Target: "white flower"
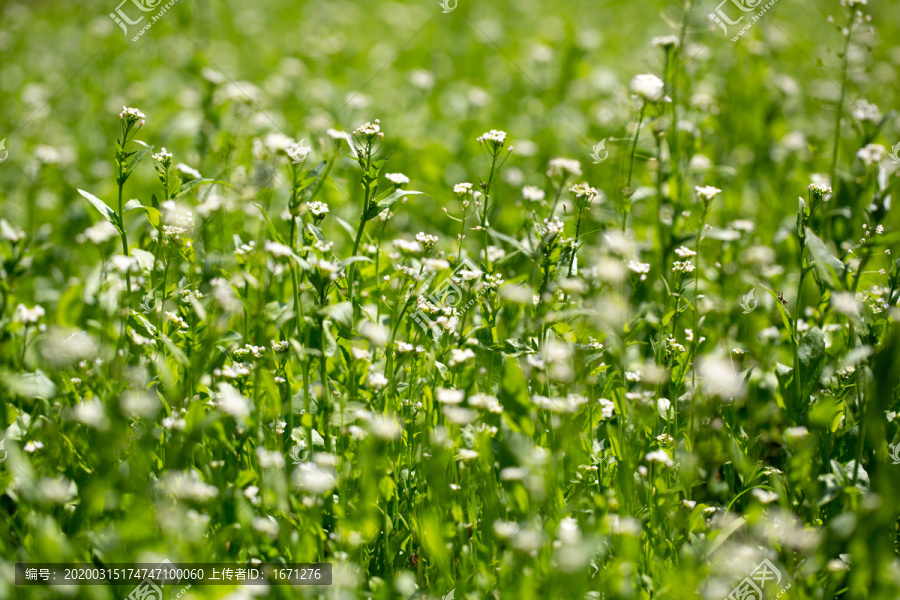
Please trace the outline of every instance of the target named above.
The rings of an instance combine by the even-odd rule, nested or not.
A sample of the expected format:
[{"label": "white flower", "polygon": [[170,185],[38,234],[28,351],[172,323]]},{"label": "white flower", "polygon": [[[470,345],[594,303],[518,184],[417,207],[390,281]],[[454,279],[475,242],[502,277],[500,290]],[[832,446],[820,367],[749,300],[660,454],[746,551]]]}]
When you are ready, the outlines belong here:
[{"label": "white flower", "polygon": [[467,182],[457,183],[459,184],[454,185],[453,190],[454,193],[460,196],[471,193],[472,189],[472,184]]},{"label": "white flower", "polygon": [[286,257],[290,257],[293,253],[290,247],[286,245],[277,242],[267,241],[265,245],[265,250],[277,258]]},{"label": "white flower", "polygon": [[436,396],[439,403],[452,405],[459,404],[465,399],[465,391],[461,390],[438,387],[436,391]]},{"label": "white flower", "polygon": [[743,397],[746,392],[742,378],[729,359],[714,357],[705,357],[700,361],[699,370],[700,376],[705,379],[705,390],[711,395],[716,396],[724,400]]},{"label": "white flower", "polygon": [[43,448],[44,446],[42,442],[35,440],[26,443],[24,447],[24,451],[29,453],[33,453],[38,450]]},{"label": "white flower", "polygon": [[665,86],[664,82],[660,78],[653,74],[640,74],[633,78],[630,85],[631,91],[649,102],[656,102],[663,101],[662,93]]},{"label": "white flower", "polygon": [[305,145],[305,140],[301,140],[300,142],[291,144],[285,151],[293,163],[298,164],[302,162],[307,158],[311,151],[310,147]]},{"label": "white flower", "polygon": [[659,36],[652,38],[651,43],[652,47],[669,48],[677,48],[680,44],[679,36],[671,35],[666,36]]},{"label": "white flower", "polygon": [[111,222],[105,221],[98,221],[86,229],[76,239],[83,244],[86,240],[94,244],[99,245],[110,240],[119,235],[119,232]]},{"label": "white flower", "polygon": [[371,355],[369,351],[365,349],[356,347],[351,347],[351,354],[355,360],[365,361],[370,359]]},{"label": "white flower", "polygon": [[460,460],[467,461],[475,460],[478,456],[478,452],[469,449],[461,448],[458,453]]},{"label": "white flower", "polygon": [[489,394],[479,393],[472,395],[469,399],[470,406],[483,409],[495,414],[503,414],[503,409],[497,397]]},{"label": "white flower", "polygon": [[614,413],[615,408],[615,404],[611,401],[602,397],[599,402],[601,409],[601,415],[603,419],[608,419],[612,417]]},{"label": "white flower", "polygon": [[638,261],[631,260],[627,264],[627,268],[636,274],[640,275],[641,282],[642,281],[646,280],[647,274],[650,272],[651,266],[649,263],[642,263]]},{"label": "white flower", "polygon": [[881,162],[887,154],[887,150],[883,145],[870,143],[857,151],[857,157],[864,163],[866,167],[870,167]]},{"label": "white flower", "polygon": [[261,468],[268,468],[272,467],[281,469],[285,464],[283,453],[276,451],[270,451],[261,446],[258,446],[255,452]]},{"label": "white flower", "polygon": [[413,255],[422,253],[423,249],[422,245],[415,241],[411,241],[400,238],[393,240],[392,244],[399,250],[404,253]]},{"label": "white flower", "polygon": [[580,163],[578,160],[565,158],[554,158],[549,161],[547,176],[552,177],[563,175],[581,176],[582,172]]},{"label": "white flower", "polygon": [[668,453],[662,449],[658,449],[644,455],[647,462],[658,462],[667,467],[673,467],[674,463]]},{"label": "white flower", "polygon": [[832,308],[837,312],[849,316],[855,316],[859,314],[859,304],[856,299],[855,295],[851,292],[836,292],[832,294],[831,301]]},{"label": "white flower", "polygon": [[855,108],[853,112],[853,117],[859,121],[869,121],[876,122],[880,121],[881,117],[880,111],[878,106],[863,99],[862,99],[855,103]]},{"label": "white flower", "polygon": [[480,143],[487,141],[498,147],[504,145],[507,134],[504,130],[491,130],[476,139]]},{"label": "white flower", "polygon": [[524,199],[529,201],[536,202],[542,201],[545,197],[545,192],[541,189],[535,186],[524,186],[522,189],[522,195]]},{"label": "white flower", "polygon": [[29,309],[23,304],[18,304],[16,308],[17,319],[22,323],[26,324],[31,323],[37,323],[39,319],[45,316],[45,310],[39,304]]},{"label": "white flower", "polygon": [[361,134],[366,137],[383,137],[384,135],[380,128],[380,119],[376,119],[372,122],[367,122],[353,131],[353,135],[359,135]]},{"label": "white flower", "polygon": [[158,162],[163,163],[168,163],[173,158],[173,154],[167,151],[165,147],[162,147],[160,152],[152,155],[152,158]]},{"label": "white flower", "polygon": [[569,190],[576,198],[581,199],[586,198],[591,199],[598,195],[599,191],[585,183],[581,183],[570,187]]},{"label": "white flower", "polygon": [[464,349],[459,349],[455,348],[451,350],[451,357],[448,364],[452,367],[462,364],[475,357],[474,351],[468,348]]},{"label": "white flower", "polygon": [[779,499],[779,495],[777,493],[761,488],[754,488],[751,493],[760,503],[765,504],[769,504]]},{"label": "white flower", "polygon": [[292,475],[292,482],[302,490],[315,495],[324,495],[333,489],[337,484],[337,473],[333,468],[327,467],[322,467],[312,462],[306,462],[299,465],[294,471]]},{"label": "white flower", "polygon": [[367,379],[367,384],[374,389],[379,390],[384,388],[388,385],[389,381],[382,372],[374,371],[370,373]]},{"label": "white flower", "polygon": [[189,180],[194,179],[201,179],[202,177],[199,171],[183,163],[178,163],[174,168],[181,173],[184,177],[184,178]]},{"label": "white flower", "polygon": [[792,427],[788,427],[784,432],[784,437],[790,440],[794,441],[805,438],[810,434],[807,428],[803,426],[794,426]]},{"label": "white flower", "polygon": [[384,177],[393,183],[398,186],[407,184],[411,181],[407,176],[402,173],[388,173]]},{"label": "white flower", "polygon": [[693,264],[689,261],[674,261],[672,270],[677,272],[688,273],[692,272],[695,268]]},{"label": "white flower", "polygon": [[323,202],[318,201],[315,201],[307,203],[307,207],[308,211],[316,217],[321,217],[329,213],[329,208],[327,204]]},{"label": "white flower", "polygon": [[186,422],[184,419],[176,417],[166,417],[160,422],[163,428],[171,430],[183,430],[186,426]]},{"label": "white flower", "polygon": [[709,202],[713,200],[716,196],[722,192],[722,190],[718,188],[711,186],[695,186],[695,192],[698,197],[704,201]]},{"label": "white flower", "polygon": [[395,417],[384,415],[374,415],[369,422],[371,432],[377,437],[383,440],[389,441],[399,439],[402,432],[402,427]]},{"label": "white flower", "polygon": [[696,252],[682,245],[674,251],[681,258],[688,258],[696,256]]},{"label": "white flower", "polygon": [[215,396],[217,401],[217,406],[224,412],[238,419],[242,419],[248,417],[251,411],[251,407],[250,403],[238,390],[228,383],[220,382],[218,385],[218,392]]},{"label": "white flower", "polygon": [[71,413],[72,420],[93,428],[100,430],[107,430],[109,423],[106,414],[104,404],[96,398],[91,400],[82,402],[74,406]]},{"label": "white flower", "polygon": [[123,106],[123,109],[118,116],[123,120],[130,124],[133,124],[140,120],[142,126],[145,123],[146,115],[136,108],[127,107]]}]

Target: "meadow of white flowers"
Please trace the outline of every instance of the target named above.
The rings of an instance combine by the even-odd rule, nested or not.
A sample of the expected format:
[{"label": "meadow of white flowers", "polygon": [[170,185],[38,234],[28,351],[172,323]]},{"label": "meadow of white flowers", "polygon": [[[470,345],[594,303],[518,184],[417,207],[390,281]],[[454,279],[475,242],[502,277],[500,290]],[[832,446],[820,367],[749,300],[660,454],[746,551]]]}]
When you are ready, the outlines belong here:
[{"label": "meadow of white flowers", "polygon": [[[227,2],[202,5],[137,1],[116,6],[0,4],[7,30],[0,33],[0,89],[8,101],[0,125],[0,373],[0,599],[491,598],[897,599],[900,595],[900,366],[898,218],[892,203],[900,169],[900,125],[896,119],[899,7],[884,2],[762,3],[757,1],[546,4],[530,0],[502,3]],[[15,563],[179,563],[330,563],[331,585],[170,585],[144,596],[132,585],[17,585]]]}]

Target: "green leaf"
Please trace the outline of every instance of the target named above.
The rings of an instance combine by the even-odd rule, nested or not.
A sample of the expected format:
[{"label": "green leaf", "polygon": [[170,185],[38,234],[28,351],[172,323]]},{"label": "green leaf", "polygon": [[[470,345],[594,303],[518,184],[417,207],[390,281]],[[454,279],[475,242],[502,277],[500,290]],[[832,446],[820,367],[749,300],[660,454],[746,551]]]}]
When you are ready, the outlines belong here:
[{"label": "green leaf", "polygon": [[128,163],[125,168],[124,173],[125,177],[127,178],[133,170],[141,161],[145,156],[153,151],[154,146],[146,146],[137,152],[134,156]]},{"label": "green leaf", "polygon": [[826,362],[825,341],[823,332],[818,328],[811,328],[800,342],[798,350],[801,369],[800,374],[802,378],[801,383],[802,400],[808,398],[816,385]]},{"label": "green leaf", "polygon": [[133,199],[124,204],[123,211],[126,212],[137,209],[141,209],[145,208],[138,199]]},{"label": "green leaf", "polygon": [[182,197],[192,190],[194,188],[200,185],[213,184],[231,185],[226,182],[212,179],[194,179],[182,185],[173,195],[173,199],[177,199]]},{"label": "green leaf", "polygon": [[527,380],[518,365],[516,359],[506,358],[503,364],[498,398],[504,409],[504,414],[513,427],[530,435],[533,431],[533,424],[529,416],[530,406],[530,397]]},{"label": "green leaf", "polygon": [[370,206],[364,217],[367,222],[391,207],[402,198],[408,195],[415,195],[422,194],[423,192],[400,190],[396,190],[392,192],[382,196],[374,202]]},{"label": "green leaf", "polygon": [[814,262],[814,265],[823,283],[831,289],[837,288],[839,284],[838,276],[842,277],[849,273],[847,266],[830,252],[823,241],[810,229],[806,227],[807,244]]},{"label": "green leaf", "polygon": [[352,318],[353,314],[352,309],[352,304],[349,302],[341,302],[336,304],[327,306],[320,309],[319,314],[329,317],[336,322],[348,330],[352,328]]},{"label": "green leaf", "polygon": [[86,191],[78,189],[78,192],[92,204],[109,222],[113,224],[120,233],[122,230],[119,224],[118,217],[114,210],[107,205],[100,199]]}]

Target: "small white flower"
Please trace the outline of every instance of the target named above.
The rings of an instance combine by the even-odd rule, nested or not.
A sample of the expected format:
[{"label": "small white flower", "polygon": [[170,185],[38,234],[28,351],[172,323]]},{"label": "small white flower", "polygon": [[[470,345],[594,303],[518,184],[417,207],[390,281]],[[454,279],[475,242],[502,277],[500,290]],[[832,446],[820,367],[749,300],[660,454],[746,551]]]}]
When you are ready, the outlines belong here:
[{"label": "small white flower", "polygon": [[183,176],[183,178],[190,180],[195,179],[201,179],[202,177],[199,171],[183,163],[178,163],[175,167],[176,170],[180,172]]},{"label": "small white flower", "polygon": [[581,176],[582,172],[580,163],[578,160],[566,158],[554,158],[549,161],[547,174],[550,178],[562,175]]},{"label": "small white flower", "polygon": [[42,442],[35,440],[26,443],[23,448],[25,452],[29,453],[33,453],[38,450],[43,448],[44,446]]},{"label": "small white flower", "polygon": [[45,310],[40,305],[36,305],[30,309],[23,304],[17,304],[16,311],[18,321],[25,324],[33,323],[37,323],[41,318],[45,316]]},{"label": "small white flower", "polygon": [[698,197],[702,200],[708,202],[712,201],[716,196],[722,192],[722,190],[713,186],[695,186],[695,192]]},{"label": "small white flower", "polygon": [[152,158],[158,162],[166,164],[166,163],[170,162],[173,157],[173,154],[167,151],[165,147],[162,147],[160,152],[152,155]]},{"label": "small white flower", "polygon": [[668,453],[662,449],[658,449],[644,455],[647,462],[658,462],[667,467],[673,467],[674,463]]},{"label": "small white flower", "polygon": [[675,48],[679,47],[680,43],[678,36],[672,35],[667,35],[665,36],[659,36],[652,38],[651,42],[651,46],[666,49],[671,48]]},{"label": "small white flower", "polygon": [[474,351],[468,348],[462,349],[453,348],[455,349],[451,349],[451,357],[448,364],[452,367],[462,364],[475,357]]},{"label": "small white flower", "polygon": [[316,217],[322,217],[329,213],[329,208],[327,204],[323,202],[318,201],[315,201],[307,203],[307,207],[308,211]]},{"label": "small white flower", "polygon": [[491,130],[476,139],[480,143],[487,141],[497,147],[503,146],[507,135],[506,131],[498,130]]},{"label": "small white flower", "polygon": [[389,383],[388,379],[385,377],[384,373],[378,371],[374,371],[370,373],[367,379],[367,384],[371,387],[377,390],[385,388]]},{"label": "small white flower", "polygon": [[123,109],[118,116],[123,120],[130,124],[133,124],[140,120],[141,125],[145,124],[146,115],[136,108],[127,107],[123,106]]},{"label": "small white flower", "polygon": [[453,188],[453,192],[459,196],[461,196],[472,192],[472,184],[467,182],[455,184]]},{"label": "small white flower", "polygon": [[409,183],[410,179],[402,173],[388,173],[384,177],[396,185],[401,186]]},{"label": "small white flower", "polygon": [[879,144],[870,143],[857,151],[857,156],[867,168],[880,163],[884,159],[887,154],[887,150],[883,145]]},{"label": "small white flower", "polygon": [[545,192],[541,189],[535,186],[524,186],[522,189],[522,195],[525,200],[533,202],[539,202],[545,199]]},{"label": "small white flower", "polygon": [[451,389],[438,387],[436,391],[436,396],[439,403],[452,405],[459,404],[465,399],[465,390]]},{"label": "small white flower", "polygon": [[649,102],[658,102],[666,100],[662,94],[665,86],[664,82],[657,76],[653,74],[640,74],[633,78],[630,85],[631,91],[645,100]]},{"label": "small white flower", "polygon": [[290,257],[293,253],[290,247],[286,245],[277,242],[267,241],[265,245],[265,250],[277,258],[286,257]]},{"label": "small white flower", "polygon": [[377,137],[382,138],[384,135],[380,128],[380,119],[376,119],[372,122],[367,122],[353,131],[353,135],[360,135],[371,138]]},{"label": "small white flower", "polygon": [[769,504],[778,500],[779,496],[777,493],[761,488],[754,488],[751,493],[760,503],[765,504]]}]

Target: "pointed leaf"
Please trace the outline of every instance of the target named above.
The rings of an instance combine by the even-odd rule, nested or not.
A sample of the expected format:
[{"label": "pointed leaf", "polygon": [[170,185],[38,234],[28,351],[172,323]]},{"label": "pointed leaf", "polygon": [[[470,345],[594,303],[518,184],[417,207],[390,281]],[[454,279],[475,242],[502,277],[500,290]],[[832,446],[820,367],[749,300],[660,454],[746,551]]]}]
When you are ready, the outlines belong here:
[{"label": "pointed leaf", "polygon": [[370,206],[364,217],[366,221],[370,220],[377,216],[382,212],[390,208],[398,201],[402,198],[408,195],[415,195],[422,194],[422,192],[402,190],[396,190],[382,197]]},{"label": "pointed leaf", "polygon": [[136,153],[126,166],[125,171],[126,178],[146,155],[152,152],[155,146],[148,146],[144,145],[146,146]]},{"label": "pointed leaf", "polygon": [[173,199],[181,198],[194,188],[200,185],[213,184],[231,185],[226,182],[212,179],[194,179],[180,186],[180,188],[172,195]]},{"label": "pointed leaf", "polygon": [[121,228],[118,222],[118,217],[113,209],[108,206],[100,199],[86,191],[78,189],[78,192],[85,198],[111,223],[115,226],[121,234]]},{"label": "pointed leaf", "polygon": [[823,241],[810,229],[806,228],[807,243],[812,257],[814,261],[814,265],[821,279],[830,289],[834,289],[838,287],[839,283],[838,276],[842,277],[847,274],[849,270],[846,265],[831,253]]}]

